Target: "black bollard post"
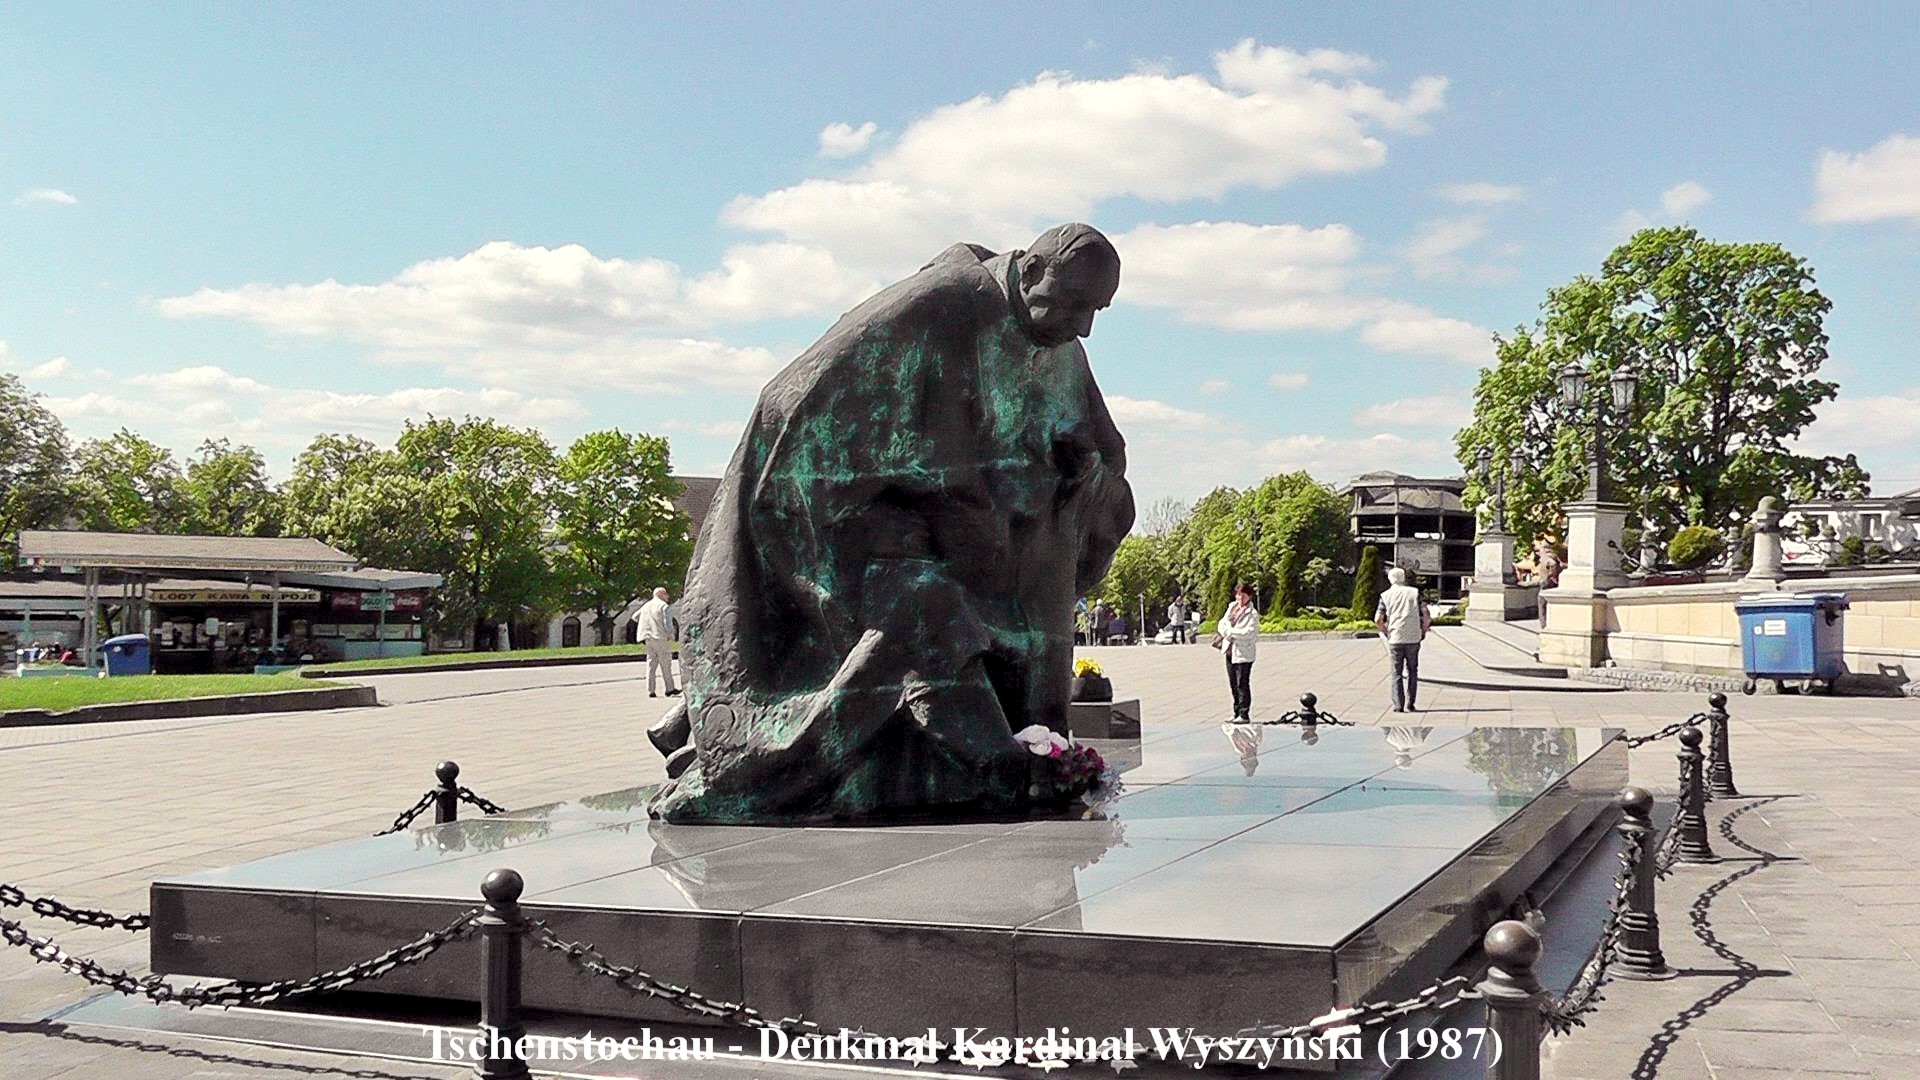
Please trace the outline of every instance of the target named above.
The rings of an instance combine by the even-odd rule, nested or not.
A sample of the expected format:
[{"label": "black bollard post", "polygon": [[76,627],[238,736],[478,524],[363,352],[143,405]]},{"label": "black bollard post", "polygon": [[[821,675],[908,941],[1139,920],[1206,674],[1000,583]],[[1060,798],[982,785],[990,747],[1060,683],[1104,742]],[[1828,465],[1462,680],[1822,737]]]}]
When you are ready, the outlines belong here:
[{"label": "black bollard post", "polygon": [[518,1052],[526,1031],[520,1021],[522,941],[527,926],[517,902],[525,887],[521,875],[510,869],[495,869],[485,879],[480,887],[487,904],[478,924],[481,937],[482,969],[480,1035],[487,1045],[484,1054],[475,1065],[475,1074],[489,1080],[531,1080],[530,1070]]},{"label": "black bollard post", "polygon": [[1314,727],[1318,724],[1320,715],[1317,709],[1317,696],[1311,692],[1301,694],[1298,700],[1300,704],[1299,717],[1300,723],[1306,727]]},{"label": "black bollard post", "polygon": [[1711,849],[1705,816],[1705,784],[1703,764],[1704,757],[1699,748],[1704,736],[1697,726],[1689,724],[1678,733],[1682,748],[1677,755],[1680,765],[1680,788],[1677,819],[1673,827],[1679,830],[1675,855],[1676,861],[1693,864],[1708,864],[1722,861]]},{"label": "black bollard post", "polygon": [[[1545,993],[1532,968],[1543,950],[1539,936],[1524,923],[1510,919],[1494,925],[1485,935],[1483,946],[1490,960],[1487,975],[1477,987],[1487,1006],[1487,1022],[1496,1037],[1495,1045],[1489,1048],[1490,1063],[1485,1074],[1488,1080],[1540,1080],[1540,1045],[1544,1032],[1543,999]],[[1496,1047],[1499,1057],[1492,1060]]]},{"label": "black bollard post", "polygon": [[443,824],[456,821],[458,816],[458,778],[460,770],[457,763],[447,760],[439,763],[434,770],[438,782],[432,790],[434,797],[434,824]]},{"label": "black bollard post", "polygon": [[1730,736],[1726,694],[1716,692],[1709,696],[1709,733],[1711,737],[1708,770],[1708,791],[1714,797],[1741,797],[1734,784],[1730,755]]},{"label": "black bollard post", "polygon": [[1655,903],[1655,884],[1656,880],[1654,830],[1651,820],[1653,797],[1646,789],[1630,786],[1620,792],[1618,804],[1624,815],[1616,830],[1627,845],[1639,845],[1640,857],[1635,866],[1625,908],[1620,917],[1620,936],[1611,973],[1617,977],[1640,980],[1660,980],[1672,978],[1677,973],[1666,964],[1660,945],[1660,932]]}]

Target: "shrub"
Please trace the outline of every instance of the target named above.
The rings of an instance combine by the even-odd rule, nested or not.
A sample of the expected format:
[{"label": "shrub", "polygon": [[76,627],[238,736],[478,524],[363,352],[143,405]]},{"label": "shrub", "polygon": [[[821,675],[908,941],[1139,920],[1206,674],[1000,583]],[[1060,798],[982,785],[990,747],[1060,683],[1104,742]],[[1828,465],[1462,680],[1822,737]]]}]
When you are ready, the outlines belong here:
[{"label": "shrub", "polygon": [[1668,545],[1668,557],[1675,566],[1684,570],[1698,570],[1705,567],[1723,554],[1726,549],[1725,539],[1718,530],[1705,526],[1695,525],[1685,527],[1679,530]]},{"label": "shrub", "polygon": [[1380,550],[1377,546],[1369,545],[1362,550],[1355,576],[1352,612],[1354,618],[1368,620],[1370,624],[1384,587],[1385,580]]}]

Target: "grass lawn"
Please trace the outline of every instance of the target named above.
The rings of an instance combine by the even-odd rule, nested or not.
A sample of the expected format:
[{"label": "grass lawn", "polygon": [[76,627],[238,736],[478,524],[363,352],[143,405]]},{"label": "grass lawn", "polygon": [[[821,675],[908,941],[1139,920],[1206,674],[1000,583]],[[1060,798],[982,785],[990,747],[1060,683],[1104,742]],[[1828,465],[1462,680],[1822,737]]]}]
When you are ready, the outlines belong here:
[{"label": "grass lawn", "polygon": [[89,705],[182,699],[280,691],[304,691],[344,684],[297,678],[290,673],[278,675],[163,675],[104,678],[75,677],[53,678],[0,678],[0,712],[21,709],[42,709],[58,712]]},{"label": "grass lawn", "polygon": [[498,662],[537,663],[558,658],[615,655],[644,655],[645,647],[641,644],[619,644],[607,646],[591,646],[516,650],[501,652],[469,652],[345,661],[309,666],[306,670],[330,674],[346,674],[378,671],[384,668],[426,666],[466,663],[479,661]]}]

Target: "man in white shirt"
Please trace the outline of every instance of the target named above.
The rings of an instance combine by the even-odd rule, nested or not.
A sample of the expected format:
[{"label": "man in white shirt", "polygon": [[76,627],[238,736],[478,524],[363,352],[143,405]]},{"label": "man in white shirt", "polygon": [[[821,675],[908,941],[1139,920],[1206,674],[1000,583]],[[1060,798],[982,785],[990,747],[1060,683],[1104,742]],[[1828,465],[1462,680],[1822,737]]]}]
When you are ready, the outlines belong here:
[{"label": "man in white shirt", "polygon": [[1420,646],[1430,627],[1430,613],[1418,589],[1408,585],[1406,569],[1395,566],[1388,571],[1390,586],[1381,596],[1375,614],[1375,624],[1389,648],[1391,668],[1391,695],[1393,712],[1414,712],[1418,683],[1418,658]]},{"label": "man in white shirt", "polygon": [[677,696],[680,692],[675,683],[673,672],[672,642],[677,640],[679,627],[676,613],[669,601],[669,591],[663,587],[657,587],[653,592],[653,598],[641,606],[636,618],[639,637],[644,641],[648,660],[649,697],[655,697],[656,675],[663,675],[667,697]]}]

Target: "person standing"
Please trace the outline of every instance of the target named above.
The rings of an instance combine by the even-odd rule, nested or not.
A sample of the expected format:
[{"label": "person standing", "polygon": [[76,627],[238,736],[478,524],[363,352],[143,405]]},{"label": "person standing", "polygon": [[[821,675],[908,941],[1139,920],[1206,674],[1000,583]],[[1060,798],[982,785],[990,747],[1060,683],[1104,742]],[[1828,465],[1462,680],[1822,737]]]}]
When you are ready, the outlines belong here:
[{"label": "person standing", "polygon": [[1392,707],[1395,712],[1417,712],[1418,664],[1420,645],[1430,628],[1431,618],[1426,604],[1418,589],[1408,584],[1406,569],[1395,566],[1388,571],[1390,586],[1381,596],[1375,612],[1375,625],[1388,645],[1390,661]]},{"label": "person standing", "polygon": [[1184,593],[1180,593],[1169,606],[1167,611],[1168,623],[1173,632],[1173,644],[1184,644],[1190,641],[1188,626],[1190,612]]},{"label": "person standing", "polygon": [[1248,583],[1242,582],[1235,586],[1232,603],[1217,625],[1218,643],[1225,656],[1235,719],[1250,722],[1251,706],[1250,674],[1257,648],[1260,614],[1254,606],[1252,588]]},{"label": "person standing", "polygon": [[664,587],[655,587],[652,599],[643,604],[637,616],[638,634],[645,643],[648,666],[649,697],[656,697],[656,676],[664,676],[665,694],[670,697],[680,695],[674,679],[672,643],[678,638],[678,622],[675,610],[669,600],[669,591]]}]

